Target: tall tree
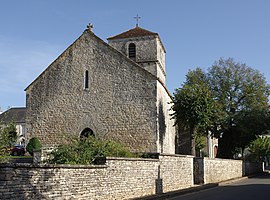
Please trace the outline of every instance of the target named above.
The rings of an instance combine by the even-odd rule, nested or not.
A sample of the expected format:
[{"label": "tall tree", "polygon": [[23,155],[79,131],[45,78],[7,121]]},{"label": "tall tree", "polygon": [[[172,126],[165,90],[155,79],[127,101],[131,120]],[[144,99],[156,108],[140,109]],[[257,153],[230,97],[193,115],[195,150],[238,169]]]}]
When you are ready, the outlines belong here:
[{"label": "tall tree", "polygon": [[260,72],[249,67],[245,64],[235,62],[232,58],[227,59],[221,59],[208,69],[208,73],[204,73],[200,68],[188,72],[186,76],[186,80],[181,88],[176,89],[173,100],[174,102],[173,110],[177,125],[185,129],[190,131],[190,139],[192,148],[191,152],[194,156],[194,136],[195,132],[206,133],[211,130],[212,135],[219,138],[219,144],[218,157],[227,158],[232,158],[236,148],[244,149],[257,135],[262,134],[269,129],[269,121],[270,123],[268,98],[269,94],[269,86],[266,81],[264,76]]},{"label": "tall tree", "polygon": [[213,118],[214,114],[214,103],[212,94],[210,89],[207,83],[206,75],[199,67],[193,71],[189,71],[186,77],[186,81],[181,88],[176,89],[173,100],[174,103],[173,108],[174,112],[173,116],[176,120],[176,124],[180,127],[189,130],[190,140],[190,149],[189,153],[195,156],[195,142],[194,137],[197,132],[207,132],[212,123]]},{"label": "tall tree", "polygon": [[[258,130],[263,131],[260,125],[262,123],[255,124],[254,120],[253,125],[249,124],[251,119],[258,119],[255,117],[259,115],[263,118],[259,119],[264,121],[266,115],[262,114],[268,112],[268,105],[269,87],[264,77],[260,72],[249,67],[244,64],[235,62],[232,58],[226,59],[228,60],[221,59],[214,64],[209,70],[209,73],[207,74],[209,85],[216,101],[218,117],[216,124],[218,124],[219,130],[218,134],[221,133],[219,141],[219,147],[218,156],[224,158],[232,158],[235,148],[240,146],[242,148],[246,146],[254,137],[258,132]],[[249,127],[248,131],[245,126]]]}]

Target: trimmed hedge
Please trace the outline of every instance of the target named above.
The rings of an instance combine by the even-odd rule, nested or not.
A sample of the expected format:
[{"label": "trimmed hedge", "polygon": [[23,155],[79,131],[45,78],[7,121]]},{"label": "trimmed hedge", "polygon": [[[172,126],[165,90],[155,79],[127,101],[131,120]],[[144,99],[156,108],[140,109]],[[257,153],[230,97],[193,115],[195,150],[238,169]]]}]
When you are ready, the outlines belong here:
[{"label": "trimmed hedge", "polygon": [[36,150],[40,150],[42,146],[38,138],[34,137],[35,138],[31,138],[28,143],[26,147],[27,152],[31,155],[33,156],[33,151]]}]

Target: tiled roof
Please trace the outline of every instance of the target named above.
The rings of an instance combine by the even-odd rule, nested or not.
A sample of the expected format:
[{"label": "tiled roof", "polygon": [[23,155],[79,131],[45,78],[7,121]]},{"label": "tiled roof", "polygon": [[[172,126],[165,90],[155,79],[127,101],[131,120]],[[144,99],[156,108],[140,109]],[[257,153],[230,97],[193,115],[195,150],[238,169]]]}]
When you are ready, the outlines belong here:
[{"label": "tiled roof", "polygon": [[122,33],[115,36],[114,36],[107,38],[108,40],[115,39],[129,38],[136,37],[149,36],[153,35],[151,36],[157,35],[158,37],[158,33],[155,33],[139,27],[136,27],[134,28]]},{"label": "tiled roof", "polygon": [[18,108],[10,108],[10,109],[6,111],[1,114],[0,115],[0,124],[2,123],[6,124],[11,123],[25,123],[25,118],[26,108],[22,107]]}]

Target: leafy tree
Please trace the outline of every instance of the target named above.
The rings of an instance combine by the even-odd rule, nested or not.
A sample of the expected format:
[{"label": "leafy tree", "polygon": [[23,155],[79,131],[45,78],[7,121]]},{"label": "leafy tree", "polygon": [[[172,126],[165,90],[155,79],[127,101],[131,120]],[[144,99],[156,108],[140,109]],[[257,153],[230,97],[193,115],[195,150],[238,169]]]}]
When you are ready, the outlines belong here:
[{"label": "leafy tree", "polygon": [[214,116],[214,112],[215,104],[211,91],[207,83],[207,78],[204,72],[199,68],[198,68],[193,71],[189,71],[186,77],[186,81],[181,88],[176,89],[173,99],[174,104],[172,108],[174,111],[173,117],[176,119],[176,123],[178,126],[189,130],[190,134],[190,141],[191,145],[190,154],[195,155],[195,142],[194,137],[196,133],[207,133],[207,131],[212,125],[212,121]]},{"label": "leafy tree", "polygon": [[12,147],[15,143],[17,141],[17,137],[16,126],[12,123],[5,126],[0,127],[0,154],[9,154],[9,151],[8,153],[7,149]]},{"label": "leafy tree", "polygon": [[204,135],[197,133],[196,133],[194,137],[195,141],[195,145],[196,155],[198,157],[200,156],[200,152],[205,146],[206,148],[206,140],[205,142],[206,138],[205,135]]},{"label": "leafy tree", "polygon": [[[269,86],[266,81],[264,76],[260,72],[249,67],[244,64],[236,62],[231,58],[225,60],[221,59],[213,64],[205,74],[200,68],[188,72],[186,79],[181,88],[176,89],[173,100],[174,104],[173,108],[174,112],[174,117],[178,126],[183,127],[190,130],[190,134],[191,146],[194,147],[194,138],[195,133],[207,133],[211,131],[212,135],[219,138],[219,144],[218,157],[227,158],[233,158],[233,154],[236,148],[241,148],[242,152],[256,136],[263,133],[270,128],[269,123],[270,122],[268,98],[269,94]],[[194,148],[191,151],[194,156]]]},{"label": "leafy tree", "polygon": [[253,141],[251,142],[249,148],[252,156],[255,161],[265,161],[265,159],[269,158],[270,154],[270,138],[268,137],[258,137]]},{"label": "leafy tree", "polygon": [[[253,139],[255,135],[260,133],[268,127],[260,125],[265,122],[267,117],[268,107],[269,86],[266,82],[265,78],[260,72],[249,67],[244,64],[235,62],[232,58],[226,59],[228,60],[221,59],[210,68],[207,76],[210,88],[213,93],[215,101],[216,101],[218,118],[217,118],[215,123],[218,125],[219,129],[215,131],[215,134],[221,136],[219,140],[219,149],[218,156],[225,158],[233,158],[233,152],[237,146],[243,148]],[[259,114],[262,118],[258,119]]]},{"label": "leafy tree", "polygon": [[123,157],[133,157],[134,155],[128,150],[120,144],[112,141],[100,140],[91,136],[89,137],[77,138],[71,139],[68,143],[60,145],[60,146],[51,152],[52,158],[47,162],[57,164],[92,164],[96,157],[112,156]]},{"label": "leafy tree", "polygon": [[237,116],[235,118],[237,125],[233,130],[234,132],[237,136],[235,143],[238,148],[241,149],[241,153],[243,156],[245,148],[249,146],[250,142],[256,139],[257,136],[266,133],[269,128],[269,124],[270,120],[269,115],[269,111],[266,109],[262,110],[261,108],[261,110],[257,110],[243,111],[239,112]]}]

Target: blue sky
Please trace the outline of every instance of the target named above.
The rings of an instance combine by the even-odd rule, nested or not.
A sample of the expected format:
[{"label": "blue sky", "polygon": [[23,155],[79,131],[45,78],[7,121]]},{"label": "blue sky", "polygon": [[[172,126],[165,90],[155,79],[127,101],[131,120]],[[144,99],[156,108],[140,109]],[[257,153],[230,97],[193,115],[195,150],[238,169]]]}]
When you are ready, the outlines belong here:
[{"label": "blue sky", "polygon": [[138,14],[142,17],[139,24],[142,28],[159,33],[167,52],[166,56],[167,86],[171,93],[182,84],[188,71],[200,66],[205,70],[221,57],[226,58],[231,57],[240,62],[245,63],[264,74],[269,84],[270,81],[269,59],[270,53],[270,1],[266,0],[140,0],[133,1],[125,0],[100,0],[96,1],[80,0],[24,0],[2,0],[0,4],[0,103],[2,110],[6,110],[8,106],[25,106],[25,94],[24,89],[76,39],[80,36],[89,22],[94,23],[94,33],[105,41],[107,37],[112,36],[133,28],[137,22],[132,18]]}]

